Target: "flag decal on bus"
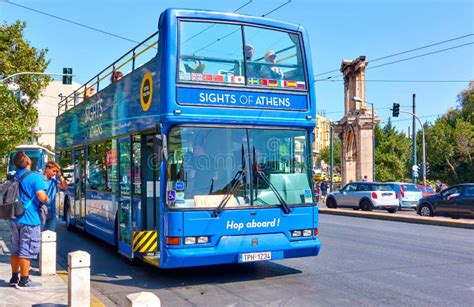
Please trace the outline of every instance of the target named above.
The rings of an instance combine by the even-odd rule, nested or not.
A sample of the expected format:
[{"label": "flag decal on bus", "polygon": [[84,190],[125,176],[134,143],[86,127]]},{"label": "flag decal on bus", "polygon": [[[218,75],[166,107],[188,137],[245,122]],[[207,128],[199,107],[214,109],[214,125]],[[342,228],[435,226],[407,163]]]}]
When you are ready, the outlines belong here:
[{"label": "flag decal on bus", "polygon": [[133,252],[148,253],[157,251],[156,250],[158,245],[157,236],[157,231],[141,231],[137,232],[133,232]]}]

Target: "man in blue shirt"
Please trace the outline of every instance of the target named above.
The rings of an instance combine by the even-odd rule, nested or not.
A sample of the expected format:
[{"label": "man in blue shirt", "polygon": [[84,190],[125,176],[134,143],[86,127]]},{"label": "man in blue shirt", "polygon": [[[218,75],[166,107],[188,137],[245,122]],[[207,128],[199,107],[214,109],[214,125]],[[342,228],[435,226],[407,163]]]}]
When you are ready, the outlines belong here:
[{"label": "man in blue shirt", "polygon": [[56,200],[57,188],[63,189],[67,189],[68,185],[64,177],[61,172],[60,167],[58,164],[52,161],[46,162],[44,177],[45,183],[47,187],[47,191],[48,201],[46,205],[48,209],[48,214],[44,225],[41,226],[42,231],[50,230],[51,231],[55,231],[56,225]]},{"label": "man in blue shirt", "polygon": [[[40,250],[40,227],[41,223],[39,213],[39,207],[48,201],[46,193],[46,186],[43,179],[39,174],[33,172],[25,176],[20,185],[20,197],[25,209],[24,214],[10,222],[12,237],[11,260],[12,276],[9,282],[11,286],[15,286],[21,288],[26,288],[34,286],[29,277],[30,264],[31,260],[37,258]],[[19,151],[13,158],[13,162],[18,170],[15,176],[17,180],[27,172],[30,172],[31,164],[31,160],[23,151]]]}]

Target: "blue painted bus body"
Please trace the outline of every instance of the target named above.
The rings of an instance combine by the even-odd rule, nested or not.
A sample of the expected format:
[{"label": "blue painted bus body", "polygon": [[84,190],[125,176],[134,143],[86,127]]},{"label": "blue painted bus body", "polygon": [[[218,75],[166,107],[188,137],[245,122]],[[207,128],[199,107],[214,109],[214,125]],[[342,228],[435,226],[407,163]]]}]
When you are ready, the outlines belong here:
[{"label": "blue painted bus body", "polygon": [[[312,131],[316,123],[316,105],[309,42],[306,32],[302,26],[284,23],[262,18],[224,13],[168,9],[162,13],[159,23],[159,43],[156,57],[137,69],[61,115],[57,119],[57,137],[56,150],[64,150],[119,136],[129,135],[161,125],[162,133],[167,135],[174,126],[189,124],[261,127],[299,128],[307,130],[312,144]],[[159,203],[159,237],[160,267],[169,268],[241,262],[241,254],[270,251],[274,260],[287,258],[318,255],[320,244],[317,234],[302,238],[291,238],[291,230],[318,229],[318,208],[315,204],[292,207],[290,214],[284,214],[280,207],[226,209],[216,218],[212,216],[213,210],[190,210],[170,208],[166,204],[166,197],[161,197]],[[281,89],[255,88],[228,85],[216,86],[177,83],[178,19],[233,22],[293,31],[301,33],[303,52],[306,70],[307,90],[298,92]],[[130,203],[130,198],[86,189],[86,202],[85,231],[113,244],[117,242],[117,209],[121,200]],[[209,236],[209,243],[194,246],[176,245],[167,245],[166,237],[185,237],[187,236]],[[140,97],[140,88],[146,72],[152,75],[153,93],[149,109],[144,110]],[[166,161],[162,161],[160,172],[160,191],[163,196],[166,190]],[[133,215],[140,216],[142,212],[140,199],[133,198]],[[128,254],[130,247],[120,245],[119,250]],[[211,95],[220,95],[218,100],[206,99]],[[139,230],[143,227],[139,221],[134,227]],[[70,197],[74,201],[74,192],[70,191]],[[143,257],[138,252],[135,257]]]}]

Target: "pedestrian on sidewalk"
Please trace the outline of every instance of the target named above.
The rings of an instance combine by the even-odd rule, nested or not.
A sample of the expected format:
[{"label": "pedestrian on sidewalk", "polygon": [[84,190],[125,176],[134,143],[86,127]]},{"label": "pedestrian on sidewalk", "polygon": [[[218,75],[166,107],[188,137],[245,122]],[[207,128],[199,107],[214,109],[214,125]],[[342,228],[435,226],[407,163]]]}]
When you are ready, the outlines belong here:
[{"label": "pedestrian on sidewalk", "polygon": [[321,196],[321,200],[323,203],[325,202],[328,190],[328,186],[329,187],[327,182],[324,178],[320,185],[320,189],[322,197]]},{"label": "pedestrian on sidewalk", "polygon": [[44,225],[41,225],[41,231],[47,231],[45,230],[55,231],[56,225],[56,196],[58,188],[61,189],[68,189],[68,185],[62,173],[59,165],[56,162],[50,161],[46,163],[44,177],[45,183],[47,187],[46,193],[48,198],[48,202],[46,204],[48,211],[47,217]]},{"label": "pedestrian on sidewalk", "polygon": [[10,286],[15,286],[19,288],[28,288],[36,285],[29,279],[30,264],[32,259],[36,259],[40,251],[40,226],[41,224],[39,212],[39,207],[48,201],[46,190],[46,185],[41,175],[30,171],[32,163],[30,159],[23,151],[19,151],[13,158],[13,162],[18,170],[15,176],[17,180],[27,172],[32,172],[24,178],[20,185],[20,198],[24,206],[24,214],[10,221],[10,225],[12,240],[11,245],[11,260],[12,276],[9,282]]}]

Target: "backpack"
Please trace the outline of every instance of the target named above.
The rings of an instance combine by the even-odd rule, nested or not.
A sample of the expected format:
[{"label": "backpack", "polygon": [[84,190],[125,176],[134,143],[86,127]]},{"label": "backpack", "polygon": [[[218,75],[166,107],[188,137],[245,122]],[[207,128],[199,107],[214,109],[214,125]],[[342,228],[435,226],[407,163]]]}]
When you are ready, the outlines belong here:
[{"label": "backpack", "polygon": [[13,180],[9,180],[5,183],[0,185],[0,219],[6,219],[4,220],[14,219],[23,215],[25,209],[23,204],[20,198],[20,190],[24,193],[21,183],[26,177],[32,173],[31,171],[28,171],[20,177],[17,181]]}]

